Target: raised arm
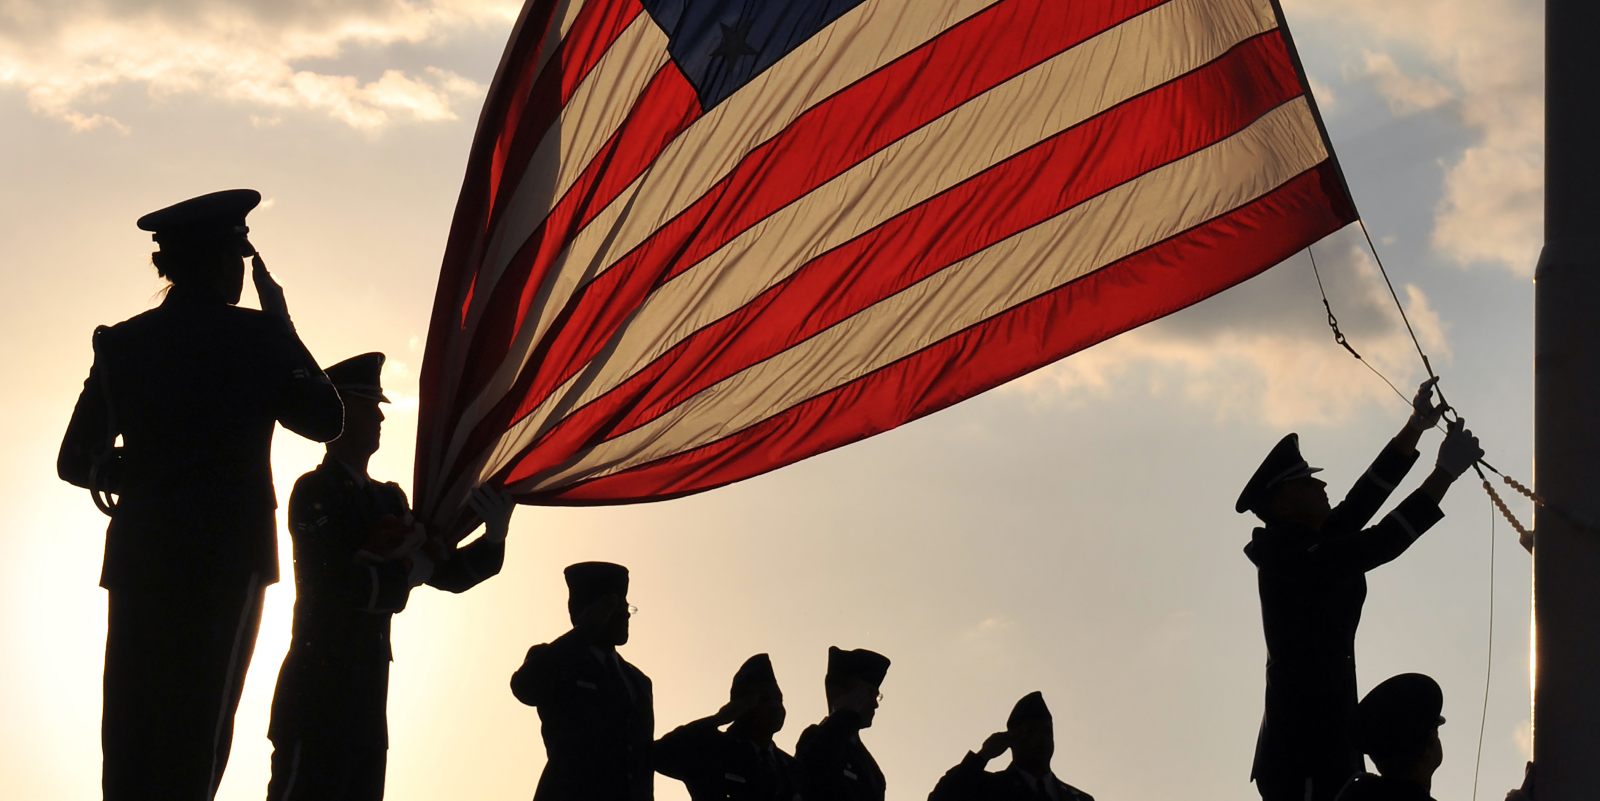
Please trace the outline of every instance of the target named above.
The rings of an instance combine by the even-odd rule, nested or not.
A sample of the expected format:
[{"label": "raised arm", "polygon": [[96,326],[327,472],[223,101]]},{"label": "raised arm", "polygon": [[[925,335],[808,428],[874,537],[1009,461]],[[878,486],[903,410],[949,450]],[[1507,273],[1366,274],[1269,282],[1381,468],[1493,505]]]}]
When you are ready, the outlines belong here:
[{"label": "raised arm", "polygon": [[327,442],[337,438],[343,428],[343,406],[337,392],[297,334],[288,313],[283,291],[267,270],[258,252],[252,258],[252,278],[264,311],[283,338],[279,344],[281,363],[277,368],[278,395],[274,407],[274,416],[286,429],[314,441]]},{"label": "raised arm", "polygon": [[1433,394],[1438,378],[1431,378],[1421,384],[1412,402],[1413,411],[1406,424],[1384,448],[1338,506],[1331,512],[1323,530],[1334,535],[1353,533],[1365,527],[1404,478],[1419,457],[1416,446],[1422,433],[1434,426],[1447,407],[1442,403],[1434,404]]},{"label": "raised arm", "polygon": [[1445,439],[1441,444],[1436,467],[1423,484],[1375,526],[1348,536],[1329,538],[1308,550],[1306,555],[1311,564],[1330,570],[1343,571],[1368,571],[1397,557],[1444,516],[1438,505],[1451,484],[1484,454],[1477,439],[1464,425],[1464,420],[1459,419],[1449,424]]},{"label": "raised arm", "polygon": [[928,797],[928,801],[966,801],[990,797],[989,783],[993,780],[985,769],[988,763],[1009,749],[1010,735],[1006,732],[999,732],[988,736],[977,752],[970,752],[942,777]]}]

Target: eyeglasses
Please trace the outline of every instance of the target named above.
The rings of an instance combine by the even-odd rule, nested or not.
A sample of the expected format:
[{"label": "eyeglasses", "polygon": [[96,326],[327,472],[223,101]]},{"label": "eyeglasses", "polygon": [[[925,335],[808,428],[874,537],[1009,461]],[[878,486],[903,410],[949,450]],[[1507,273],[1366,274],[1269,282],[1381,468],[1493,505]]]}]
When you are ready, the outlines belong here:
[{"label": "eyeglasses", "polygon": [[637,606],[630,604],[626,606],[626,612],[630,617],[638,614],[640,610]]},{"label": "eyeglasses", "polygon": [[875,699],[879,704],[884,700],[885,696],[882,692],[876,694]]}]

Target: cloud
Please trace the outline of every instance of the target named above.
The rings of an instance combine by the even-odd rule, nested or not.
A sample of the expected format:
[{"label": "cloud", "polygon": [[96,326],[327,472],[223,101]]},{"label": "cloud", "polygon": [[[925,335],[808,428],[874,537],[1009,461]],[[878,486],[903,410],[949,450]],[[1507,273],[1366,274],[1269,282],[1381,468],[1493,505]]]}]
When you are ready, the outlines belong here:
[{"label": "cloud", "polygon": [[[1173,395],[1214,411],[1219,421],[1258,421],[1274,428],[1338,423],[1364,404],[1400,404],[1393,391],[1332,340],[1309,261],[1302,254],[1248,282],[1193,307],[1075,355],[1008,384],[1004,391],[1024,394],[1041,403],[1076,403],[1132,390],[1159,396]],[[1316,246],[1318,265],[1334,311],[1351,345],[1408,396],[1424,374],[1416,350],[1370,257],[1345,237],[1336,237]],[[1438,368],[1451,359],[1445,327],[1421,290],[1409,284],[1398,288],[1420,342]]]},{"label": "cloud", "polygon": [[1434,109],[1452,114],[1479,139],[1446,169],[1442,198],[1435,212],[1431,244],[1438,253],[1461,264],[1493,263],[1530,277],[1542,239],[1543,103],[1543,13],[1539,0],[1477,0],[1466,4],[1451,0],[1285,0],[1291,22],[1335,28],[1348,40],[1361,42],[1362,50],[1351,53],[1345,70],[1371,82],[1397,117]]},{"label": "cloud", "polygon": [[1403,73],[1390,54],[1365,51],[1362,57],[1365,77],[1372,81],[1394,115],[1398,117],[1438,108],[1455,99],[1455,93],[1429,76],[1413,76]]},{"label": "cloud", "polygon": [[316,109],[357,129],[375,129],[399,120],[454,120],[457,103],[481,95],[478,83],[433,66],[411,74],[392,68],[373,81],[297,67],[304,62],[334,60],[356,47],[372,49],[405,43],[415,44],[491,24],[503,26],[513,20],[521,4],[504,0],[347,0],[337,3],[296,0],[269,2],[174,0],[155,2],[68,0],[11,0],[0,4],[0,84],[23,89],[33,112],[65,122],[79,132],[109,127],[127,134],[127,126],[95,108],[125,86],[142,86],[153,101],[181,95],[202,95],[257,107],[248,114],[253,125],[273,125],[281,121],[275,110]]}]

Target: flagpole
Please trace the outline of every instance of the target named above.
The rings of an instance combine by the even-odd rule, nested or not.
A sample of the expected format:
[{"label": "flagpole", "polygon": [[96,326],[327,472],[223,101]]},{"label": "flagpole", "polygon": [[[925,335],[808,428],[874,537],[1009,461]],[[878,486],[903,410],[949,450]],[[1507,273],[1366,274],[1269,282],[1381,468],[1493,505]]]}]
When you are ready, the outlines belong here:
[{"label": "flagpole", "polygon": [[[1546,0],[1546,106],[1545,243],[1537,269],[1535,293],[1535,472],[1537,489],[1553,507],[1593,521],[1600,521],[1600,93],[1600,3],[1595,0]],[[1537,514],[1537,542],[1534,554],[1534,625],[1533,751],[1538,773],[1538,801],[1591,801],[1600,797],[1600,532],[1583,530],[1554,513]]]}]

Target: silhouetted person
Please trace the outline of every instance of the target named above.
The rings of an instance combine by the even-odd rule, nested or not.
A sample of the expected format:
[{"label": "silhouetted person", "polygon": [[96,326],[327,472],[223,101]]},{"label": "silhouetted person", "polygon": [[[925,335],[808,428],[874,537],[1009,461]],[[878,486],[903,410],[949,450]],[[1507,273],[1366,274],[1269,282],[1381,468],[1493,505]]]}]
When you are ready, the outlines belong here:
[{"label": "silhouetted person", "polygon": [[[654,770],[684,782],[693,801],[729,800],[738,801],[794,801],[799,798],[799,764],[774,744],[771,737],[784,726],[786,711],[768,654],[752,655],[734,675],[729,702],[714,715],[678,727],[654,743]],[[718,729],[727,724],[727,732]]]},{"label": "silhouetted person", "polygon": [[1476,439],[1460,420],[1450,424],[1439,452],[1436,468],[1420,486],[1375,526],[1364,528],[1418,458],[1416,447],[1421,433],[1435,424],[1446,407],[1432,403],[1433,378],[1421,385],[1413,403],[1413,415],[1336,508],[1330,509],[1325,487],[1299,453],[1297,435],[1289,434],[1272,450],[1240,495],[1235,510],[1254,512],[1263,522],[1244,551],[1257,568],[1264,631],[1268,654],[1265,710],[1251,775],[1265,801],[1329,801],[1363,763],[1348,739],[1348,727],[1357,702],[1354,642],[1366,593],[1365,573],[1397,557],[1444,515],[1437,505],[1453,481],[1483,456]]},{"label": "silhouetted person", "polygon": [[503,494],[478,488],[469,501],[486,524],[486,534],[457,551],[429,539],[412,517],[406,496],[397,484],[377,482],[368,475],[368,462],[379,446],[383,413],[378,404],[388,402],[380,383],[384,354],[369,352],[326,368],[345,403],[343,434],[328,444],[324,461],[297,481],[289,503],[289,525],[294,547],[296,595],[291,646],[279,674],[268,735],[274,746],[268,798],[274,801],[378,801],[383,797],[387,746],[386,702],[391,658],[390,631],[392,616],[405,608],[411,588],[424,584],[459,593],[500,572],[513,503]]},{"label": "silhouetted person", "polygon": [[[929,801],[1093,801],[1092,797],[1056,778],[1050,768],[1054,752],[1053,719],[1040,692],[1033,692],[1018,701],[1007,720],[1005,731],[989,735],[977,753],[969,752],[961,763],[946,773],[929,796]],[[991,773],[985,770],[986,765],[1009,749],[1012,753],[1011,765],[1001,772]]]},{"label": "silhouetted person", "polygon": [[1395,676],[1374,687],[1360,702],[1353,719],[1352,738],[1361,752],[1370,755],[1379,775],[1358,773],[1338,795],[1339,801],[1429,801],[1433,773],[1442,764],[1443,754],[1437,728],[1446,722],[1441,715],[1443,701],[1441,688],[1432,678],[1421,674],[1409,673]]},{"label": "silhouetted person", "polygon": [[570,565],[564,572],[569,591],[568,612],[574,628],[551,643],[533,646],[511,680],[511,691],[520,702],[538,708],[547,760],[534,801],[647,801],[653,798],[652,744],[654,727],[652,685],[649,677],[620,657],[615,649],[629,640],[629,619],[634,610],[627,602],[628,574],[626,567],[605,562],[587,562]]},{"label": "silhouetted person", "polygon": [[111,516],[100,583],[110,593],[102,729],[104,798],[210,800],[222,776],[230,749],[234,716],[257,633],[264,587],[278,580],[271,445],[275,422],[318,442],[338,437],[343,419],[340,398],[294,332],[282,293],[257,255],[253,278],[265,312],[238,308],[243,282],[243,259],[254,255],[244,218],[261,200],[254,190],[232,190],[198,197],[147,215],[137,222],[161,247],[152,259],[160,275],[173,283],[159,307],[94,333],[95,359],[62,444],[57,468],[62,479],[92,490]]},{"label": "silhouetted person", "polygon": [[829,715],[820,723],[806,727],[797,742],[796,754],[804,773],[803,794],[808,801],[884,801],[886,783],[884,775],[860,738],[860,731],[871,726],[881,698],[880,688],[891,662],[888,658],[863,648],[847,651],[830,646],[825,684]]}]

